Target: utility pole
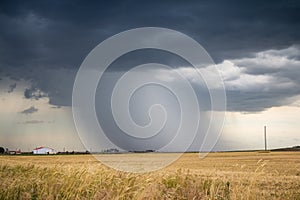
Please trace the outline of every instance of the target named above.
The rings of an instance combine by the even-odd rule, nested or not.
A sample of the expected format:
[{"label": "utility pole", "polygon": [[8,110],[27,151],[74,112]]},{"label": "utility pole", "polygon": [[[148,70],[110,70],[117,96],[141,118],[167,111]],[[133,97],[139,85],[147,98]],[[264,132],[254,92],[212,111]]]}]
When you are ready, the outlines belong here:
[{"label": "utility pole", "polygon": [[264,137],[265,147],[265,151],[267,151],[267,138],[266,134],[267,128],[268,127],[264,126]]}]

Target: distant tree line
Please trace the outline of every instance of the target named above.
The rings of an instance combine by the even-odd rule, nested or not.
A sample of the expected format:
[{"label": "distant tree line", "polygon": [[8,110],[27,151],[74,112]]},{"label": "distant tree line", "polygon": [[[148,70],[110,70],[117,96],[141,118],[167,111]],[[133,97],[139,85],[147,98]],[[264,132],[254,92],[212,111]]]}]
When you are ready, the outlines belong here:
[{"label": "distant tree line", "polygon": [[0,154],[4,154],[5,153],[5,149],[2,147],[0,147]]},{"label": "distant tree line", "polygon": [[57,152],[57,154],[60,154],[62,155],[69,154],[67,155],[72,154],[90,154],[90,152],[88,151],[83,152],[71,151],[65,151],[63,152]]},{"label": "distant tree line", "polygon": [[109,148],[111,149],[107,149],[103,150],[103,153],[119,153],[119,150],[116,148]]},{"label": "distant tree line", "polygon": [[9,152],[8,149],[9,148],[0,147],[0,154],[7,154]]}]

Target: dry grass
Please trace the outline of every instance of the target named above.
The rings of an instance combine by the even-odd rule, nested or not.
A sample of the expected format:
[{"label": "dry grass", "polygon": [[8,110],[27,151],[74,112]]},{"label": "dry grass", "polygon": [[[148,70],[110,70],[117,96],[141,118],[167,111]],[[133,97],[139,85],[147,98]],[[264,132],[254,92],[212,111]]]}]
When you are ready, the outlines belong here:
[{"label": "dry grass", "polygon": [[[205,159],[199,159],[198,154],[185,154],[176,162],[162,170],[150,173],[140,174],[135,174],[116,171],[103,166],[90,155],[21,156],[0,156],[0,199],[300,199],[300,153],[292,152],[261,153],[257,152],[243,152],[241,153],[210,153]],[[123,154],[124,159],[137,155],[133,154]]]}]

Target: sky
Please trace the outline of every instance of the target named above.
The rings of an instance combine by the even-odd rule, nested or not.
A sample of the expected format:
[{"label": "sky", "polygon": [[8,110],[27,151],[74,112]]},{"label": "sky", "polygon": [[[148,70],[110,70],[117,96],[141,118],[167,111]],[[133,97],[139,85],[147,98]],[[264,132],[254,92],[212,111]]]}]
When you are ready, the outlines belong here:
[{"label": "sky", "polygon": [[[300,141],[300,49],[300,2],[295,0],[283,1],[165,1],[87,1],[60,1],[1,1],[0,8],[0,146],[28,151],[38,146],[49,146],[59,151],[66,150],[82,150],[96,148],[84,146],[74,124],[72,113],[72,90],[77,71],[88,53],[102,41],[125,30],[142,27],[161,27],[179,31],[191,37],[202,45],[214,61],[224,83],[227,103],[224,126],[214,150],[264,149],[263,128],[267,126],[269,148],[275,148],[299,145]],[[156,62],[172,66],[171,70],[156,70],[148,69],[160,79],[176,85],[178,80],[172,76],[173,71],[183,73],[194,87],[204,109],[209,105],[207,91],[201,87],[201,81],[197,80],[195,71],[183,60],[169,53],[156,50],[134,51],[123,56],[110,66],[100,82],[96,95],[96,108],[99,121],[111,135],[117,132],[108,103],[117,80],[127,71],[138,64]],[[143,105],[152,103],[145,100],[146,96],[137,94],[136,101],[141,100],[142,104],[134,103],[132,117],[142,124],[149,119],[143,117]],[[166,101],[174,115],[169,116],[176,116],[176,102],[169,93],[160,96],[160,89],[146,88],[151,96]],[[142,143],[138,145],[131,142],[124,142],[124,138],[112,139],[127,150],[134,149],[147,144]],[[148,148],[155,148],[165,143],[161,137],[151,143]],[[172,117],[168,131],[172,131],[178,123],[178,118]],[[197,148],[197,138],[191,149]],[[112,147],[109,145],[103,145],[103,149]],[[208,67],[203,74],[210,73]],[[122,98],[117,101],[123,103]]]}]

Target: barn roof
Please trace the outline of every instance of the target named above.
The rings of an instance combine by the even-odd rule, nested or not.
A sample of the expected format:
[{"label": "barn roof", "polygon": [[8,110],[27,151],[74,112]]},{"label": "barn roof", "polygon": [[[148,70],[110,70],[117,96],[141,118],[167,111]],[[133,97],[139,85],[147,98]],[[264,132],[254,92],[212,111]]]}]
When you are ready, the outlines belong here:
[{"label": "barn roof", "polygon": [[38,147],[33,150],[39,150],[45,148],[55,150],[52,148],[46,147],[40,146],[42,147]]}]

